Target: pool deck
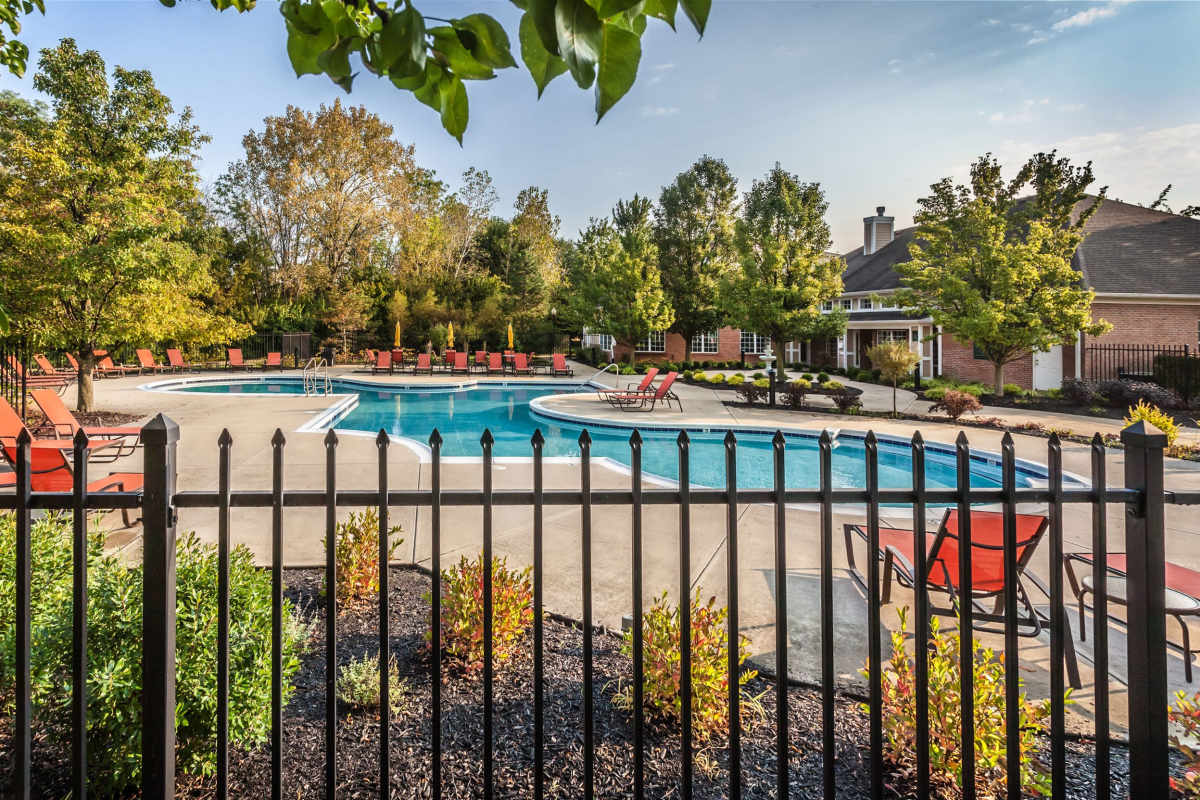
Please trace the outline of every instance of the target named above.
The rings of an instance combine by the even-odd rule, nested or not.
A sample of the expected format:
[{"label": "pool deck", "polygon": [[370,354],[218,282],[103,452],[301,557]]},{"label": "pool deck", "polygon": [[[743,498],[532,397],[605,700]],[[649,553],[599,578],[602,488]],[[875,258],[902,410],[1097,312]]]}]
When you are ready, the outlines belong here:
[{"label": "pool deck", "polygon": [[[285,433],[285,488],[322,489],[325,478],[324,434],[297,432],[332,404],[328,397],[151,392],[139,387],[163,376],[97,381],[97,407],[146,415],[162,411],[181,424],[178,484],[181,490],[216,489],[218,437],[226,427],[232,435],[233,486],[237,489],[270,489],[271,435],[277,426]],[[919,429],[927,441],[950,444],[963,429],[973,448],[999,453],[1002,433],[976,428],[724,405],[731,394],[680,384],[685,411],[621,412],[585,393],[543,399],[545,412],[625,424],[717,427],[737,425],[789,430],[866,429],[906,438]],[[810,682],[818,676],[818,515],[810,508],[788,508],[789,673]],[[774,664],[774,584],[773,507],[749,504],[739,508],[739,599],[742,629],[764,664]],[[616,628],[631,608],[630,509],[598,506],[593,509],[594,614],[598,623]],[[867,653],[866,602],[848,575],[840,526],[865,520],[861,508],[846,507],[835,512],[835,666],[841,683],[856,684]],[[579,509],[545,509],[545,595],[548,610],[581,617]],[[669,507],[646,507],[644,514],[644,595],[647,600],[667,590],[674,599],[679,582],[679,512]],[[724,601],[726,590],[725,509],[698,507],[692,513],[690,581],[696,590]],[[323,515],[304,509],[285,511],[285,564],[323,564]],[[339,488],[375,489],[378,448],[371,436],[340,435],[337,462]],[[478,553],[481,543],[482,509],[448,508],[442,512],[441,565]],[[494,547],[513,564],[532,564],[531,508],[497,507],[494,512]],[[1200,569],[1200,510],[1167,507],[1167,549],[1169,560]],[[432,554],[428,511],[394,509],[392,518],[405,529],[400,558],[429,566]],[[261,563],[270,560],[270,511],[235,508],[232,519],[234,542],[247,545]],[[389,449],[389,474],[394,489],[428,489],[430,468],[413,448],[394,445]],[[1032,696],[1044,696],[1048,686],[1048,636],[1022,641],[1021,668]],[[1084,689],[1076,694],[1070,725],[1084,731],[1090,729],[1090,638],[1078,643]],[[1092,515],[1082,510],[1064,515],[1065,551],[1090,550]],[[349,368],[337,368],[333,375],[383,385],[462,383],[463,377],[372,376]],[[1114,626],[1111,636],[1114,723],[1127,716],[1122,687],[1124,638]],[[479,489],[482,466],[479,462],[443,464],[443,489]],[[495,464],[495,489],[530,489],[533,471],[527,462]],[[1200,463],[1167,459],[1167,488],[1200,489]],[[195,530],[203,540],[216,540],[216,511],[189,509],[181,511],[180,530]],[[579,463],[547,464],[545,487],[571,489],[580,486]],[[1090,472],[1090,448],[1069,442],[1063,444],[1063,468],[1084,477]],[[1018,434],[1014,438],[1016,457],[1045,464],[1047,440]],[[594,489],[628,489],[628,474],[596,464],[591,478]],[[1108,511],[1111,551],[1123,549],[1123,507]],[[138,530],[115,534],[111,541],[132,558],[139,552]],[[886,628],[896,627],[895,607],[911,604],[911,594],[899,589],[883,617]],[[904,509],[883,509],[883,524],[909,528],[912,514]],[[868,407],[891,408],[891,390],[867,386]],[[1105,456],[1111,483],[1123,476],[1123,453],[1116,449]],[[1185,688],[1179,654],[1170,653],[1172,688]],[[1035,553],[1030,569],[1043,578],[1048,573],[1046,545]],[[140,454],[107,468],[109,472],[139,468]],[[593,371],[575,364],[577,376]]]}]

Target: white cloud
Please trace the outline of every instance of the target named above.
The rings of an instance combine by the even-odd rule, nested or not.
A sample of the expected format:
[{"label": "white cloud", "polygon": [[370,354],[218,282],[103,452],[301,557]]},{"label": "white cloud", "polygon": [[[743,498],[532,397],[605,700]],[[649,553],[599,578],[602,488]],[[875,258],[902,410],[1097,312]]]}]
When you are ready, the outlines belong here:
[{"label": "white cloud", "polygon": [[1026,43],[1027,46],[1033,46],[1044,43],[1053,38],[1053,34],[1042,31],[1036,31]]},{"label": "white cloud", "polygon": [[990,27],[999,25],[1001,24],[1001,20],[993,18],[989,18],[984,20],[983,24]]},{"label": "white cloud", "polygon": [[676,67],[676,63],[668,62],[666,63],[661,63],[654,66],[653,69],[657,71],[667,71],[672,70]]},{"label": "white cloud", "polygon": [[890,73],[894,74],[898,74],[902,72],[902,60],[897,58],[893,58],[886,63]]},{"label": "white cloud", "polygon": [[1115,16],[1119,10],[1120,6],[1127,4],[1130,0],[1111,0],[1113,1],[1101,6],[1096,6],[1076,13],[1054,23],[1051,28],[1056,32],[1074,28],[1080,28],[1089,26],[1101,20]]},{"label": "white cloud", "polygon": [[678,114],[680,110],[678,107],[670,106],[643,106],[640,114],[644,117],[661,117],[672,116]]}]

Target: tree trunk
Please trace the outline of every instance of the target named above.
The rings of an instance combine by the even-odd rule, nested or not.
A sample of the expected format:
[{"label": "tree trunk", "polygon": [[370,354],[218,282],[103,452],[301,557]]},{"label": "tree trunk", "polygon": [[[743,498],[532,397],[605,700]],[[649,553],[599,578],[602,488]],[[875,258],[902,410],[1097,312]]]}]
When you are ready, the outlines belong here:
[{"label": "tree trunk", "polygon": [[893,382],[893,417],[897,416],[897,386],[896,382]]},{"label": "tree trunk", "polygon": [[88,348],[77,353],[79,368],[77,379],[77,411],[84,412],[92,412],[94,405],[93,367],[96,360],[92,348]]},{"label": "tree trunk", "polygon": [[691,336],[689,335],[683,334],[684,344],[684,355],[683,362],[690,362],[692,354],[691,349]]},{"label": "tree trunk", "polygon": [[1003,363],[996,363],[994,366],[994,391],[997,397],[1002,397],[1004,393],[1003,385],[1004,365]]}]

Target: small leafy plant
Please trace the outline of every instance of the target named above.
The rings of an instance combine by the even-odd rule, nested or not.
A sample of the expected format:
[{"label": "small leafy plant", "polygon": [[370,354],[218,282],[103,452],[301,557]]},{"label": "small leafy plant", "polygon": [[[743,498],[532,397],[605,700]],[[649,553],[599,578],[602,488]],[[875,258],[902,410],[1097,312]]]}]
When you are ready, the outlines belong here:
[{"label": "small leafy plant", "polygon": [[944,393],[939,401],[930,406],[930,412],[943,411],[951,420],[956,421],[967,412],[975,413],[983,407],[980,401],[973,395],[967,392],[950,389],[944,391]]},{"label": "small leafy plant", "polygon": [[[960,637],[957,632],[942,633],[937,616],[930,623],[930,650],[928,658],[929,734],[930,781],[938,797],[959,798],[962,788],[960,691]],[[973,668],[976,775],[975,783],[979,796],[1003,796],[1006,784],[1006,706],[1003,656],[973,640]],[[915,770],[916,728],[916,695],[915,662],[907,647],[907,608],[899,609],[900,628],[892,633],[892,655],[882,671],[884,756],[897,774],[912,774]],[[1021,783],[1026,794],[1049,796],[1051,792],[1051,775],[1035,754],[1038,736],[1045,731],[1050,713],[1050,699],[1032,703],[1022,692],[1019,707]],[[1070,689],[1065,699],[1070,702]]]},{"label": "small leafy plant", "polygon": [[[458,564],[442,572],[441,637],[443,652],[466,671],[472,672],[483,669],[484,618],[483,613],[484,589],[483,585],[484,569],[482,556],[469,561],[463,556]],[[491,566],[493,591],[492,600],[493,659],[497,662],[508,661],[517,651],[520,643],[533,619],[531,569],[509,570],[504,558],[494,558]],[[426,602],[432,601],[431,593],[424,594]],[[426,640],[431,641],[431,634],[426,632]]]},{"label": "small leafy plant", "polygon": [[810,382],[803,379],[796,379],[787,383],[783,391],[783,401],[785,405],[794,408],[801,408],[804,404],[805,397],[811,388]]},{"label": "small leafy plant", "polygon": [[[377,510],[371,506],[360,512],[352,512],[346,521],[338,523],[335,533],[336,591],[337,602],[343,609],[363,603],[375,597],[379,590],[380,565],[379,560],[379,519]],[[393,526],[388,533],[388,555],[390,560],[395,551],[404,541],[397,535],[401,533],[401,526]]]},{"label": "small leafy plant", "polygon": [[[360,709],[378,709],[381,704],[379,674],[379,662],[378,655],[365,655],[359,659],[353,659],[339,669],[337,680],[337,693],[339,700],[347,706]],[[404,694],[407,688],[400,678],[397,664],[394,656],[389,659],[388,679],[389,683],[389,705],[392,713],[398,713],[404,708]]]},{"label": "small leafy plant", "polygon": [[[692,695],[691,700],[693,732],[700,741],[729,730],[727,609],[716,605],[715,596],[704,604],[697,593],[692,601],[690,626]],[[679,607],[672,607],[665,591],[643,615],[643,656],[644,666],[643,697],[645,708],[660,719],[678,720],[681,714],[680,686],[681,676],[680,656],[681,618]],[[613,700],[620,709],[633,710],[633,687],[631,683],[619,689]],[[741,709],[748,716],[762,715],[759,697],[745,696]],[[742,666],[749,654],[749,639],[739,635],[738,662]],[[621,648],[623,654],[633,658],[633,631],[626,631]],[[737,680],[742,687],[758,674],[754,669],[740,671]]]},{"label": "small leafy plant", "polygon": [[757,385],[757,381],[750,383],[744,383],[736,387],[739,398],[748,404],[753,405],[758,402],[762,401],[766,393],[765,389]]},{"label": "small leafy plant", "polygon": [[1185,757],[1181,775],[1173,775],[1170,779],[1171,789],[1184,797],[1193,799],[1200,798],[1200,750],[1194,745],[1200,738],[1200,692],[1190,697],[1181,691],[1176,694],[1176,703],[1168,708],[1168,719],[1176,727],[1178,732],[1171,735],[1171,744]]},{"label": "small leafy plant", "polygon": [[1146,403],[1145,400],[1139,399],[1136,405],[1130,406],[1124,421],[1124,427],[1128,427],[1139,421],[1144,421],[1156,427],[1166,435],[1168,446],[1173,445],[1178,437],[1178,426],[1173,417],[1163,411],[1157,406]]}]

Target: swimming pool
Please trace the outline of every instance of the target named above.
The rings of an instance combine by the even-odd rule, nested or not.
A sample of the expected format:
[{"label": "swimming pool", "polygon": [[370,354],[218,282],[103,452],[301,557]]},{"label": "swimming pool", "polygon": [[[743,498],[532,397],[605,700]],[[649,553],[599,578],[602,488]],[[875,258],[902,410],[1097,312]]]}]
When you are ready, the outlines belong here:
[{"label": "swimming pool", "polygon": [[[447,458],[478,458],[481,454],[480,435],[487,427],[495,439],[493,454],[498,459],[531,457],[530,435],[540,427],[545,438],[544,455],[549,458],[579,457],[578,438],[585,425],[540,413],[530,405],[535,399],[568,392],[591,391],[579,384],[466,384],[459,386],[377,388],[364,382],[334,380],[333,390],[349,399],[317,425],[345,432],[376,434],[381,428],[425,451],[430,432],[436,427],[443,438],[442,455]],[[242,379],[161,381],[144,387],[152,390],[227,394],[236,393],[250,396],[303,394],[299,378],[263,377]],[[738,442],[738,485],[749,488],[765,488],[773,485],[771,432],[734,429]],[[717,488],[725,484],[723,429],[689,430],[691,482]],[[813,488],[819,485],[817,436],[815,432],[787,435],[785,480],[788,488]],[[844,432],[837,436],[832,453],[833,482],[836,489],[865,486],[865,446],[860,434]],[[643,471],[672,481],[678,477],[677,430],[639,428],[643,439]],[[911,485],[910,447],[904,440],[881,437],[879,444],[879,481],[882,488],[905,488]],[[608,459],[627,468],[630,462],[629,427],[587,423],[593,459]],[[929,487],[952,487],[957,484],[953,449],[929,443],[926,453],[926,480]],[[994,487],[1001,485],[998,458],[981,452],[972,456],[971,486]],[[1045,471],[1022,461],[1017,468],[1017,486],[1031,486],[1045,480]]]}]

